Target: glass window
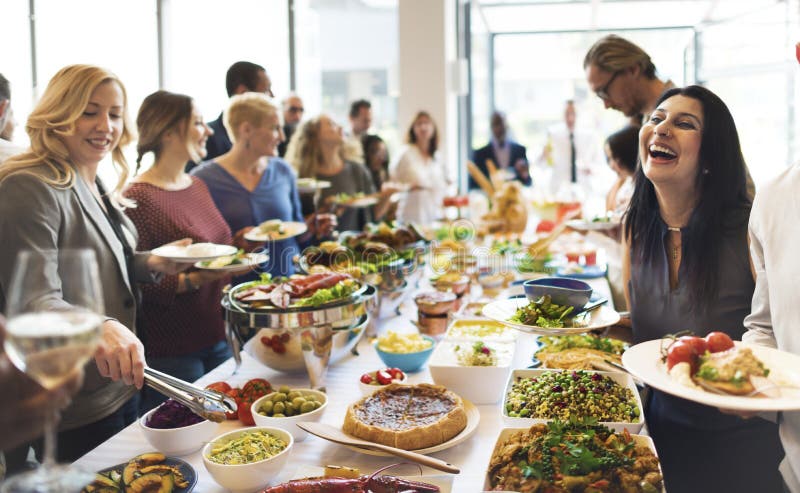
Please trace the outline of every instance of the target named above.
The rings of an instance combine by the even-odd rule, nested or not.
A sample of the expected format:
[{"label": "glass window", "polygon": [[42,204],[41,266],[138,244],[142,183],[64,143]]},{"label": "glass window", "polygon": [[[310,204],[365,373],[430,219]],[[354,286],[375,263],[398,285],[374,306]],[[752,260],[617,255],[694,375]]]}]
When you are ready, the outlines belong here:
[{"label": "glass window", "polygon": [[11,92],[11,105],[16,123],[16,129],[13,136],[13,142],[21,147],[27,146],[29,142],[24,129],[26,120],[34,101],[32,83],[29,19],[28,3],[20,1],[5,2],[2,8],[3,26],[0,30],[0,46],[9,47],[3,51],[0,73],[9,81]]}]

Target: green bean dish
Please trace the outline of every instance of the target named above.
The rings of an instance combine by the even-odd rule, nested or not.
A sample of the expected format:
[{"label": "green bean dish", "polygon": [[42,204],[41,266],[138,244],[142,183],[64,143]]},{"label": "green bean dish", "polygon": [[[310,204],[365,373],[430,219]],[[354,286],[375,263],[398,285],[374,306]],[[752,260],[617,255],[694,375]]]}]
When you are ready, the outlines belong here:
[{"label": "green bean dish", "polygon": [[553,303],[549,295],[545,295],[523,307],[519,308],[509,321],[526,325],[547,328],[562,328],[566,326],[572,327],[576,326],[576,319],[568,316],[573,312],[573,306],[564,306]]}]

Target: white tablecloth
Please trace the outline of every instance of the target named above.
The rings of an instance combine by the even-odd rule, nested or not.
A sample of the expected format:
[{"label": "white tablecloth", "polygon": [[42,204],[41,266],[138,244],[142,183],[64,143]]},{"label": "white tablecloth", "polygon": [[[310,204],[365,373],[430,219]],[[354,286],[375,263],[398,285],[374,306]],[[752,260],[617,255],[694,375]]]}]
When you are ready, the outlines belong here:
[{"label": "white tablecloth", "polygon": [[[452,476],[452,492],[481,492],[488,462],[498,435],[503,426],[501,415],[501,402],[493,404],[477,406],[480,412],[480,423],[474,435],[463,443],[431,455],[458,466],[461,470],[460,474]],[[359,356],[349,355],[329,368],[326,384],[329,401],[328,408],[321,421],[338,427],[342,425],[347,406],[361,397],[358,382],[363,373],[385,367],[365,337],[358,345]],[[304,442],[295,442],[288,465],[270,485],[292,479],[300,467],[332,464],[357,467],[366,473],[401,460],[394,457],[378,457],[364,454],[310,435]],[[91,470],[98,470],[124,462],[138,454],[153,450],[139,428],[138,423],[134,423],[75,462]],[[309,387],[306,373],[284,374],[265,367],[244,353],[243,365],[236,375],[231,376],[234,366],[233,360],[228,361],[199,380],[200,386],[223,379],[233,386],[241,386],[249,379],[257,377],[266,378],[275,386],[284,384],[296,387]],[[410,320],[414,318],[415,307],[411,296],[407,296],[401,307],[402,315],[379,320],[378,332],[389,330],[404,332],[416,330]],[[198,493],[214,493],[226,491],[215,483],[204,467],[200,451],[181,457],[191,464],[197,472],[198,482],[194,491]],[[513,368],[529,367],[536,337],[520,333]],[[409,383],[433,382],[427,368],[409,375]],[[587,280],[598,293],[608,297],[609,289],[606,279]],[[238,420],[220,424],[219,434],[243,426]],[[439,475],[444,474],[433,469],[423,468],[423,475]],[[411,474],[409,466],[403,466],[402,474]]]}]

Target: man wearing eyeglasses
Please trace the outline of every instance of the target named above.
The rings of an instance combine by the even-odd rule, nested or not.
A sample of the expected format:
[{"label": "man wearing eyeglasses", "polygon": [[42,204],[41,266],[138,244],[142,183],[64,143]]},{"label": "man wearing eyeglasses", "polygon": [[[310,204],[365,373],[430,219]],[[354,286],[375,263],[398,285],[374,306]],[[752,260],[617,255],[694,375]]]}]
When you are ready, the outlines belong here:
[{"label": "man wearing eyeglasses", "polygon": [[662,81],[656,75],[656,69],[649,55],[638,46],[623,38],[612,34],[599,39],[587,52],[583,63],[589,88],[604,102],[606,108],[613,108],[631,119],[632,124],[641,125],[644,118],[652,112],[659,97],[665,90],[675,86],[671,81]]},{"label": "man wearing eyeglasses", "polygon": [[292,92],[284,99],[282,104],[283,108],[283,122],[284,120],[283,131],[286,139],[278,145],[277,149],[279,157],[284,157],[291,137],[299,125],[304,113],[304,108],[302,99],[296,93]]}]

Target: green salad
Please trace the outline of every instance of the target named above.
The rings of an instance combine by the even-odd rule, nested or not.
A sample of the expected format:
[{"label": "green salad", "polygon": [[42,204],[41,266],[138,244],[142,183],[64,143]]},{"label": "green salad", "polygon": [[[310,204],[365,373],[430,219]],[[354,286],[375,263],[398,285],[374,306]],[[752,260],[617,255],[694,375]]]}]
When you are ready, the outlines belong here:
[{"label": "green salad", "polygon": [[315,293],[308,297],[300,299],[293,306],[317,306],[328,303],[335,300],[347,297],[359,290],[361,286],[359,282],[353,279],[345,279],[330,288],[319,289]]},{"label": "green salad", "polygon": [[538,327],[549,328],[563,328],[568,322],[571,326],[574,322],[573,318],[568,316],[573,310],[573,306],[563,306],[553,303],[549,295],[545,295],[523,307],[519,308],[509,321]]}]

